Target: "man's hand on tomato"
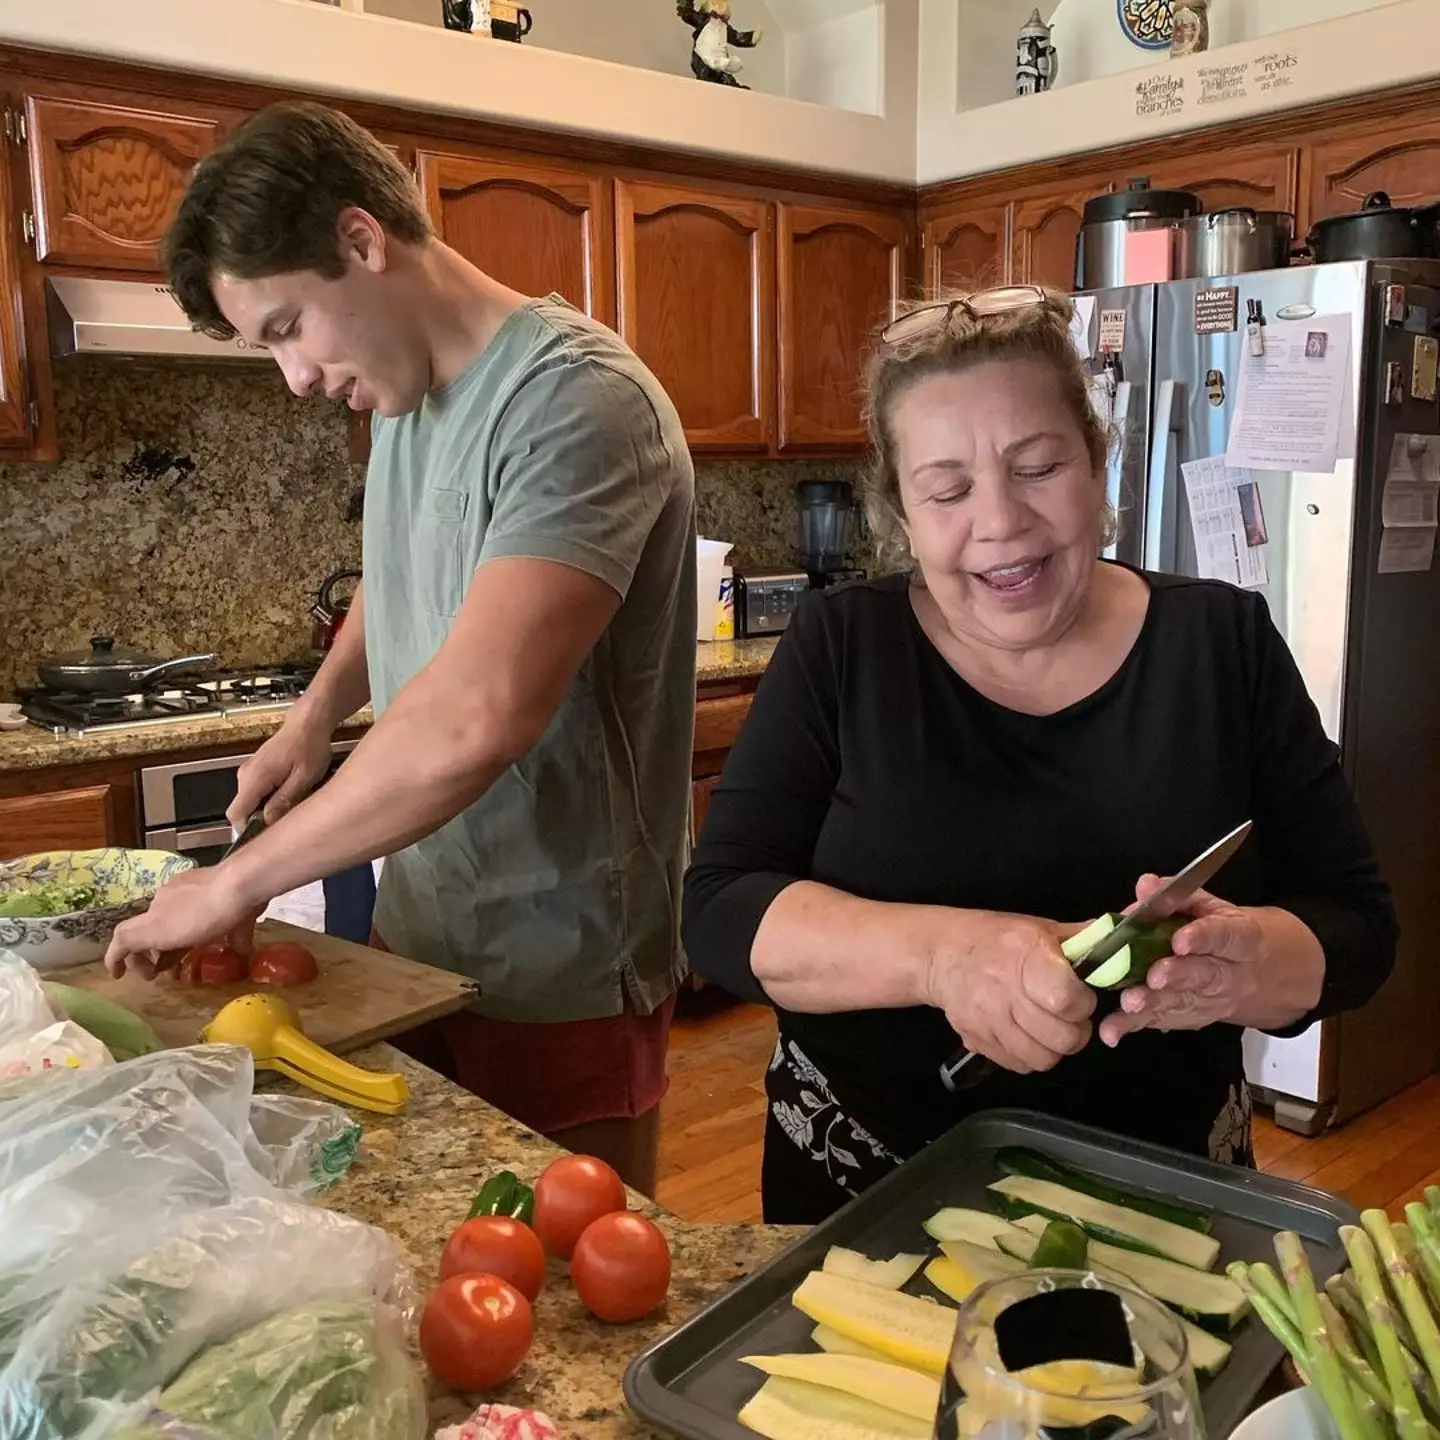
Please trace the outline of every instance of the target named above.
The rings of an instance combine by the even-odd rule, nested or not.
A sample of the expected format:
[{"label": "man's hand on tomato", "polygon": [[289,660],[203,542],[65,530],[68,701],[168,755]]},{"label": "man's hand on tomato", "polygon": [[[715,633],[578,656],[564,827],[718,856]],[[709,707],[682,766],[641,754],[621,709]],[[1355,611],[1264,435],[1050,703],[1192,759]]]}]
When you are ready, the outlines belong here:
[{"label": "man's hand on tomato", "polygon": [[[1275,1029],[1302,1017],[1319,1001],[1326,966],[1319,941],[1296,916],[1274,907],[1241,907],[1201,889],[1167,911],[1193,917],[1172,937],[1172,955],[1153,964],[1142,985],[1131,986],[1121,993],[1121,1010],[1103,1019],[1098,1030],[1102,1041],[1113,1048],[1127,1034],[1144,1029],[1175,1030],[1204,1028],[1216,1022]],[[1137,903],[1146,900],[1165,881],[1149,874],[1137,884]]]},{"label": "man's hand on tomato", "polygon": [[182,872],[161,886],[145,912],[116,926],[103,963],[112,975],[119,976],[132,968],[143,977],[151,980],[159,971],[179,964],[187,949],[205,942],[221,940],[247,958],[253,949],[253,930],[259,912],[238,892],[225,865]]}]

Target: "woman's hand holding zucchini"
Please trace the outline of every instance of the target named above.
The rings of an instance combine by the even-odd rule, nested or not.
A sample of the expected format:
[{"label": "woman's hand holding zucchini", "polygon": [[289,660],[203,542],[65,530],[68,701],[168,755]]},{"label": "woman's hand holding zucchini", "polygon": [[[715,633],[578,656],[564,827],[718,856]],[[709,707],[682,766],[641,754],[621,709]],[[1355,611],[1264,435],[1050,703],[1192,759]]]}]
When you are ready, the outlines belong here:
[{"label": "woman's hand holding zucchini", "polygon": [[[1223,1022],[1266,1029],[1288,1025],[1308,1013],[1319,1000],[1326,964],[1318,939],[1294,914],[1272,907],[1240,907],[1200,889],[1183,901],[1178,910],[1189,918],[1170,940],[1173,954],[1152,964],[1143,981],[1122,991],[1120,1011],[1106,1017],[1098,1028],[1102,1042],[1113,1047],[1127,1034],[1144,1029],[1197,1029]],[[1143,901],[1164,882],[1154,875],[1142,877],[1137,886],[1137,899]]]},{"label": "woman's hand holding zucchini", "polygon": [[1061,951],[1061,941],[1075,928],[1020,915],[973,911],[944,912],[930,943],[926,1001],[941,1010],[966,1047],[1019,1074],[1048,1070],[1067,1055],[1077,1053],[1089,1042],[1096,995],[1076,977]]}]

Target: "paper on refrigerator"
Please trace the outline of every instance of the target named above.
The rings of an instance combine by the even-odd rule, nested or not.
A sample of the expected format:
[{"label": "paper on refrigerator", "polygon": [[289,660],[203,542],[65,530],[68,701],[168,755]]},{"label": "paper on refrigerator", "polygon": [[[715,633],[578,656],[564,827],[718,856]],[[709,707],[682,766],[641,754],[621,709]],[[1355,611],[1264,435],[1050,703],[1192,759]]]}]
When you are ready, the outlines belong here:
[{"label": "paper on refrigerator", "polygon": [[1382,531],[1376,570],[1382,574],[1428,571],[1432,565],[1436,544],[1437,523],[1440,519],[1440,437],[1402,434],[1395,437],[1382,492]]},{"label": "paper on refrigerator", "polygon": [[1252,354],[1247,343],[1242,349],[1237,395],[1225,462],[1232,468],[1331,474],[1346,440],[1347,390],[1352,384],[1352,326],[1348,313],[1293,321],[1274,321],[1262,327],[1264,354]]},{"label": "paper on refrigerator", "polygon": [[1251,589],[1268,584],[1268,535],[1259,490],[1248,470],[1227,466],[1225,457],[1216,456],[1181,464],[1197,558],[1197,574],[1202,578],[1215,579]]},{"label": "paper on refrigerator", "polygon": [[1096,307],[1096,298],[1092,295],[1079,295],[1072,299],[1072,314],[1069,329],[1072,344],[1081,360],[1089,360],[1093,354],[1091,335]]}]

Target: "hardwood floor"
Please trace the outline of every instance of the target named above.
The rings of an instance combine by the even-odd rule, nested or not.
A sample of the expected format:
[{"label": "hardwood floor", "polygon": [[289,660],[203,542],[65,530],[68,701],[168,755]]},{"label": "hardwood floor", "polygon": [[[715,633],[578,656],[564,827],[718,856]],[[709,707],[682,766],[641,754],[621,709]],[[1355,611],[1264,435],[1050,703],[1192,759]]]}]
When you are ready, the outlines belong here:
[{"label": "hardwood floor", "polygon": [[[775,1044],[774,1014],[766,1008],[742,1004],[711,988],[683,996],[673,1029],[669,1054],[670,1088],[662,1106],[658,1199],[665,1208],[690,1221],[760,1221],[759,1181],[764,1111],[763,1076]],[[1343,1195],[1359,1208],[1379,1206],[1398,1218],[1406,1202],[1419,1198],[1427,1184],[1440,1184],[1440,1075],[1436,1075],[1344,1126],[1310,1141],[1276,1127],[1267,1119],[1256,1119],[1256,1153],[1261,1169]]]}]

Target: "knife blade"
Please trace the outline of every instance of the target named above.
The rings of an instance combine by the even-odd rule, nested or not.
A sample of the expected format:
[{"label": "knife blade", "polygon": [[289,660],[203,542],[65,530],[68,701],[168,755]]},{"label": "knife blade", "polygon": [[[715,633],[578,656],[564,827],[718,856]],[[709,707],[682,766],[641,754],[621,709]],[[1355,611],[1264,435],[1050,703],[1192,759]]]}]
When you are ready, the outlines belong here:
[{"label": "knife blade", "polygon": [[1169,903],[1188,898],[1205,885],[1241,847],[1252,829],[1252,821],[1246,820],[1199,855],[1143,902],[1123,917],[1113,930],[1101,938],[1079,959],[1072,962],[1076,977],[1084,980],[1161,917]]},{"label": "knife blade", "polygon": [[[1162,917],[1158,912],[1171,900],[1187,898],[1207,883],[1240,848],[1252,829],[1252,822],[1247,820],[1212,845],[1128,915],[1078,960],[1072,963],[1077,977],[1083,980],[1134,939],[1141,930]],[[939,1070],[940,1078],[947,1090],[956,1093],[980,1083],[997,1068],[994,1063],[962,1046]]]},{"label": "knife blade", "polygon": [[218,863],[222,863],[243,846],[264,830],[266,824],[263,811],[253,813],[223,853]]}]

